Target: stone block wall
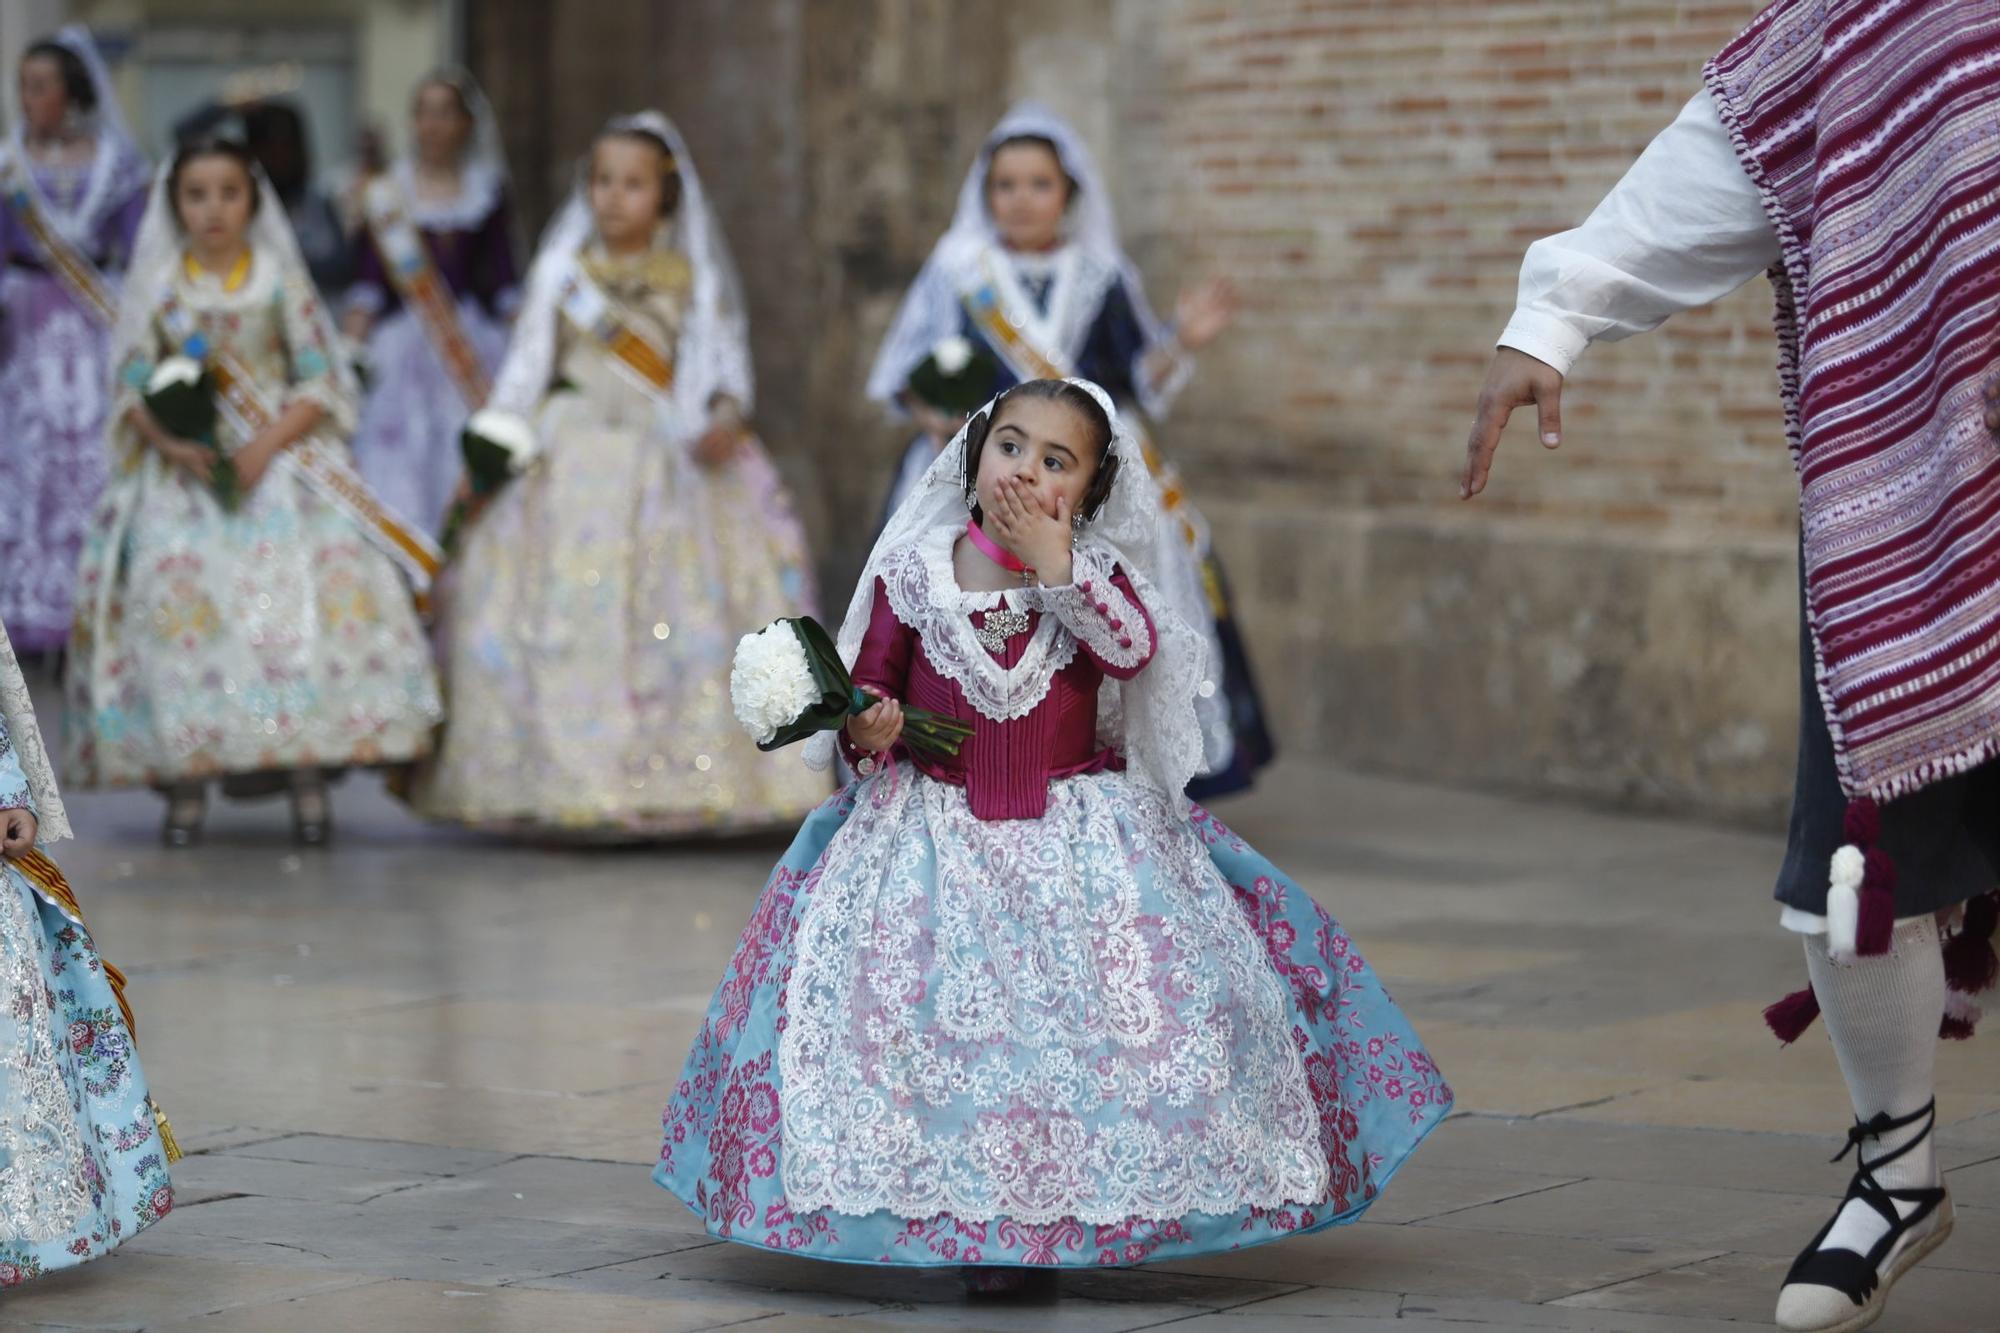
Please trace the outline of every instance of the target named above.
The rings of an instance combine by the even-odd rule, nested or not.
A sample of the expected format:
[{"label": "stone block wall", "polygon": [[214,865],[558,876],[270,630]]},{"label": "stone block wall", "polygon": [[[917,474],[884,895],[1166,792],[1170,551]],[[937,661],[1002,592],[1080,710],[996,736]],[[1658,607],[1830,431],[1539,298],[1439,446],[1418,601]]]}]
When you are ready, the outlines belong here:
[{"label": "stone block wall", "polygon": [[594,123],[614,107],[660,102],[682,122],[727,222],[752,300],[765,434],[804,498],[832,601],[843,600],[900,441],[859,393],[877,338],[950,211],[959,180],[985,131],[1013,97],[1037,95],[1077,121],[1109,175],[1127,243],[1163,311],[1183,281],[1220,271],[1244,291],[1243,324],[1210,352],[1162,436],[1214,524],[1285,746],[1367,767],[1461,783],[1770,820],[1783,811],[1796,715],[1795,503],[1776,405],[1765,283],[1638,341],[1593,350],[1571,378],[1562,451],[1541,451],[1528,420],[1509,435],[1490,494],[1463,507],[1454,486],[1471,409],[1527,243],[1579,220],[1698,85],[1699,63],[1756,11],[1755,0],[1069,0],[603,0],[588,7],[490,0],[470,8],[475,61],[494,89],[523,181],[555,182]]}]

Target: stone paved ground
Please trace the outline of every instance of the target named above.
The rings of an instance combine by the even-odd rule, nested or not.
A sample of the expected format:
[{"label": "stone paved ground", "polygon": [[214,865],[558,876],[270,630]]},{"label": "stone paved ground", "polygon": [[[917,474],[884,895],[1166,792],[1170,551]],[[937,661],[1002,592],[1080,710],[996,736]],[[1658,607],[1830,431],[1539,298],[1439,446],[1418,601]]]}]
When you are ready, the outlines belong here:
[{"label": "stone paved ground", "polygon": [[[1845,1112],[1830,1051],[1819,1033],[1781,1055],[1757,1028],[1757,1006],[1795,983],[1802,965],[1762,898],[1776,840],[1760,834],[1524,804],[1291,765],[1223,814],[1343,918],[1408,1007],[1459,1091],[1460,1107],[1360,1225],[1208,1261],[1074,1277],[1055,1306],[967,1305],[952,1276],[811,1264],[712,1242],[647,1176],[657,1114],[709,991],[779,843],[768,841],[586,855],[507,846],[422,828],[358,778],[339,791],[339,844],[323,854],[294,854],[278,806],[223,808],[202,850],[172,856],[157,847],[152,798],[83,796],[75,802],[83,840],[63,854],[107,953],[130,970],[148,1070],[186,1145],[175,1214],[111,1258],[0,1298],[0,1327],[499,1330],[777,1328],[1184,1329],[1255,1333],[1501,1329],[1703,1330],[1764,1323],[1779,1274],[1845,1182],[1829,1158]],[[1948,1048],[1942,1074],[1943,1143],[1961,1218],[1956,1238],[1901,1288],[1885,1329],[2000,1330],[2000,1080],[1991,1045]]]}]

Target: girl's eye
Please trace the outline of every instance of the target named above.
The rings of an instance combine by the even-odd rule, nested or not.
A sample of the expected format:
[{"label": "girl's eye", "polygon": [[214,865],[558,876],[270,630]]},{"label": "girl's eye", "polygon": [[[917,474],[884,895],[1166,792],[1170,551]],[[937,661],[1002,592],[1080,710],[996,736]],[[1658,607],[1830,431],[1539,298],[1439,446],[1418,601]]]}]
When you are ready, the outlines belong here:
[{"label": "girl's eye", "polygon": [[1045,459],[1045,463],[1050,470],[1060,472],[1064,466],[1060,459],[1053,457]]},{"label": "girl's eye", "polygon": [[1013,455],[1017,451],[1018,447],[1011,441],[1004,440],[999,443],[1003,454]]}]

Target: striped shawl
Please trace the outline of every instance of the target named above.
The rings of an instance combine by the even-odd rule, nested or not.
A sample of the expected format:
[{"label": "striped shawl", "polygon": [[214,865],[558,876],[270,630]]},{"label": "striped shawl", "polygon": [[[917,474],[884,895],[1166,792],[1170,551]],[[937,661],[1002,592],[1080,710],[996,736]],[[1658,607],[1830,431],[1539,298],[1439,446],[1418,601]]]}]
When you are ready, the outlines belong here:
[{"label": "striped shawl", "polygon": [[1893,798],[2000,756],[2000,443],[1984,424],[1980,394],[2000,355],[2000,0],[1777,0],[1704,69],[1706,84],[1782,241],[1777,287],[1781,390],[1801,494],[1809,617],[1842,783],[1850,797]]}]

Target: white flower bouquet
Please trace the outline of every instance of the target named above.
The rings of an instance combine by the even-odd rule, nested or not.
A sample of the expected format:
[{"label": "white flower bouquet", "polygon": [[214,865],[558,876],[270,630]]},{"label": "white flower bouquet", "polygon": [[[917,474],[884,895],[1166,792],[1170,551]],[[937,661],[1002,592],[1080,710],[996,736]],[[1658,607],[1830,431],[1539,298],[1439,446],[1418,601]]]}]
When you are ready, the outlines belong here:
[{"label": "white flower bouquet", "polygon": [[531,423],[514,413],[489,408],[474,412],[461,432],[460,443],[467,479],[464,495],[454,504],[447,519],[442,545],[448,551],[453,548],[461,531],[484,504],[511,479],[526,470],[540,454],[540,446]]},{"label": "white flower bouquet", "polygon": [[906,382],[908,391],[923,403],[948,416],[962,418],[983,405],[992,395],[1000,368],[996,360],[982,346],[963,336],[952,335],[938,341],[924,361],[912,370]]},{"label": "white flower bouquet", "polygon": [[[811,617],[785,618],[739,640],[730,677],[732,704],[737,718],[762,751],[774,750],[823,731],[836,730],[877,702],[873,696],[857,688],[825,630]],[[974,731],[953,717],[905,707],[902,742],[913,749],[940,756],[954,756]]]},{"label": "white flower bouquet", "polygon": [[149,377],[143,395],[146,408],[167,433],[177,439],[205,446],[217,455],[210,472],[212,489],[225,510],[234,510],[240,501],[240,489],[235,469],[227,453],[219,446],[216,429],[218,417],[215,380],[205,364],[206,343],[197,335],[181,353],[163,358]]},{"label": "white flower bouquet", "polygon": [[541,450],[530,422],[513,413],[487,408],[474,413],[461,432],[461,450],[475,490],[485,495],[496,491],[508,480],[526,470]]}]

